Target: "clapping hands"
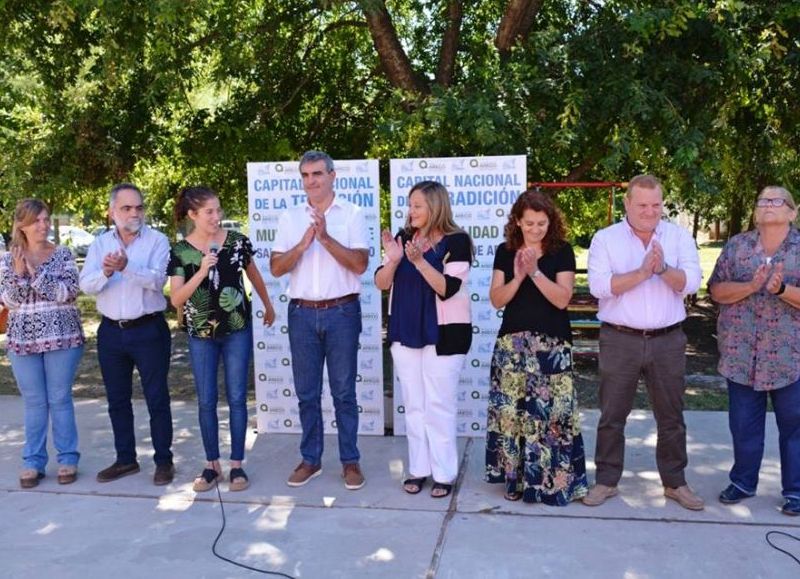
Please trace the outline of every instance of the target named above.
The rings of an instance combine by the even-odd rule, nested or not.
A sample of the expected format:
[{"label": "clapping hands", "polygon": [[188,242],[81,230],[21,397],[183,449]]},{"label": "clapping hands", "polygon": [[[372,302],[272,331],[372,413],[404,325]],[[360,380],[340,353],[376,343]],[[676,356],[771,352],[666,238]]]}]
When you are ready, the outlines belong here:
[{"label": "clapping hands", "polygon": [[382,245],[386,256],[391,263],[399,263],[402,259],[404,252],[403,246],[399,239],[394,239],[390,232],[387,230],[382,230],[381,237]]}]

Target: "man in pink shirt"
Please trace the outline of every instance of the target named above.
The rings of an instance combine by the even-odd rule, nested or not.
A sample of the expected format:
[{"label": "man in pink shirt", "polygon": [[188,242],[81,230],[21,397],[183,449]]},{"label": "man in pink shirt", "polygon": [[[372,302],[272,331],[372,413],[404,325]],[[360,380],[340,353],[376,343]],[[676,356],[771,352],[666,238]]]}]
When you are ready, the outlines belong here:
[{"label": "man in pink shirt", "polygon": [[686,432],[683,416],[683,395],[685,388],[685,355],[686,337],[680,326],[686,315],[683,298],[698,291],[702,276],[695,242],[686,229],[662,220],[663,203],[662,186],[658,179],[649,175],[640,175],[630,181],[625,199],[626,219],[596,233],[590,247],[588,265],[590,291],[599,301],[598,317],[601,321],[599,366],[601,417],[598,426],[595,460],[596,468],[596,484],[582,501],[588,506],[597,506],[616,495],[624,464],[625,424],[632,407],[639,378],[643,375],[657,425],[656,460],[665,495],[689,510],[703,510],[703,501],[687,485],[684,474],[687,465]]}]

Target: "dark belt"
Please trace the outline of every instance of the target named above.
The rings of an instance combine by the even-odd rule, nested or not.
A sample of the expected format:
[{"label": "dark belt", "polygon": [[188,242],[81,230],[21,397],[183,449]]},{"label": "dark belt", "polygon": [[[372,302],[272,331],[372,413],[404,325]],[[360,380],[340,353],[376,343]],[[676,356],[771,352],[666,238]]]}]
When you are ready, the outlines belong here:
[{"label": "dark belt", "polygon": [[331,299],[315,301],[300,299],[291,299],[289,304],[294,304],[302,307],[316,309],[325,309],[349,303],[359,299],[359,293],[353,293],[340,297]]},{"label": "dark belt", "polygon": [[146,314],[138,318],[129,320],[114,320],[107,317],[103,316],[103,320],[122,329],[127,329],[139,326],[151,320],[159,317],[163,315],[161,312],[154,312],[149,314]]},{"label": "dark belt", "polygon": [[644,330],[632,328],[626,326],[614,324],[606,322],[602,322],[602,326],[612,328],[620,332],[646,337],[653,337],[666,334],[682,327],[682,323],[681,322],[662,328]]}]

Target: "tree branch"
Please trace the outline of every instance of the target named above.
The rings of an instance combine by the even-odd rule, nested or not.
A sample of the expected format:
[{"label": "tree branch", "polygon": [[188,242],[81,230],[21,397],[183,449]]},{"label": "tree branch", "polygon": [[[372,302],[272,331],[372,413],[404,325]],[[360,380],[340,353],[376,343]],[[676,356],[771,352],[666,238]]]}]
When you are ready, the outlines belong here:
[{"label": "tree branch", "polygon": [[526,39],[542,4],[542,0],[510,0],[501,20],[495,40],[495,44],[502,58],[507,57],[512,47],[519,41]]},{"label": "tree branch", "polygon": [[461,24],[463,17],[463,8],[461,0],[449,0],[447,6],[447,26],[443,38],[436,77],[436,82],[443,87],[448,87],[452,84],[455,68]]},{"label": "tree branch", "polygon": [[410,61],[398,38],[396,30],[383,0],[360,0],[359,4],[364,13],[371,36],[385,74],[392,85],[398,88],[417,94],[428,94],[430,89],[426,81],[414,71]]}]

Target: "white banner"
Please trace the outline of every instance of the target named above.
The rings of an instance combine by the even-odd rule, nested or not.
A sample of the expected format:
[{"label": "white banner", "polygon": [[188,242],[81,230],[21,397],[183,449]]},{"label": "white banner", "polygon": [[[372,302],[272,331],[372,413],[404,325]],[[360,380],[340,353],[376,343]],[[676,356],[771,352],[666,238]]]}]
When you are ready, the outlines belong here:
[{"label": "white banner", "polygon": [[[270,249],[275,239],[278,218],[285,209],[307,202],[299,171],[299,162],[247,163],[250,234],[257,256],[256,262],[265,281],[276,311],[276,320],[271,328],[264,327],[260,319],[263,314],[263,306],[254,293],[254,358],[258,428],[260,432],[298,433],[302,431],[293,384],[291,351],[289,347],[287,317],[289,275],[276,279],[269,272]],[[378,160],[335,161],[336,179],[333,187],[338,197],[344,198],[362,208],[369,231],[370,261],[362,280],[361,302],[363,323],[358,360],[359,370],[356,387],[359,407],[359,434],[384,435],[384,405],[381,336],[381,307],[380,292],[374,287],[373,274],[380,262],[379,193]],[[326,433],[336,433],[336,423],[328,384],[327,367],[324,372],[323,397],[323,416]]]},{"label": "white banner", "polygon": [[[456,223],[468,232],[475,245],[475,258],[469,279],[469,288],[472,304],[473,342],[459,380],[457,432],[460,436],[485,436],[491,356],[503,313],[494,309],[489,302],[489,290],[496,247],[503,239],[503,232],[511,207],[517,198],[526,188],[526,155],[511,156],[438,158],[392,159],[390,164],[391,192],[391,224],[393,235],[405,225],[408,194],[413,184],[423,180],[439,181],[448,189]],[[404,409],[396,372],[394,378],[394,434],[405,434]]]}]

